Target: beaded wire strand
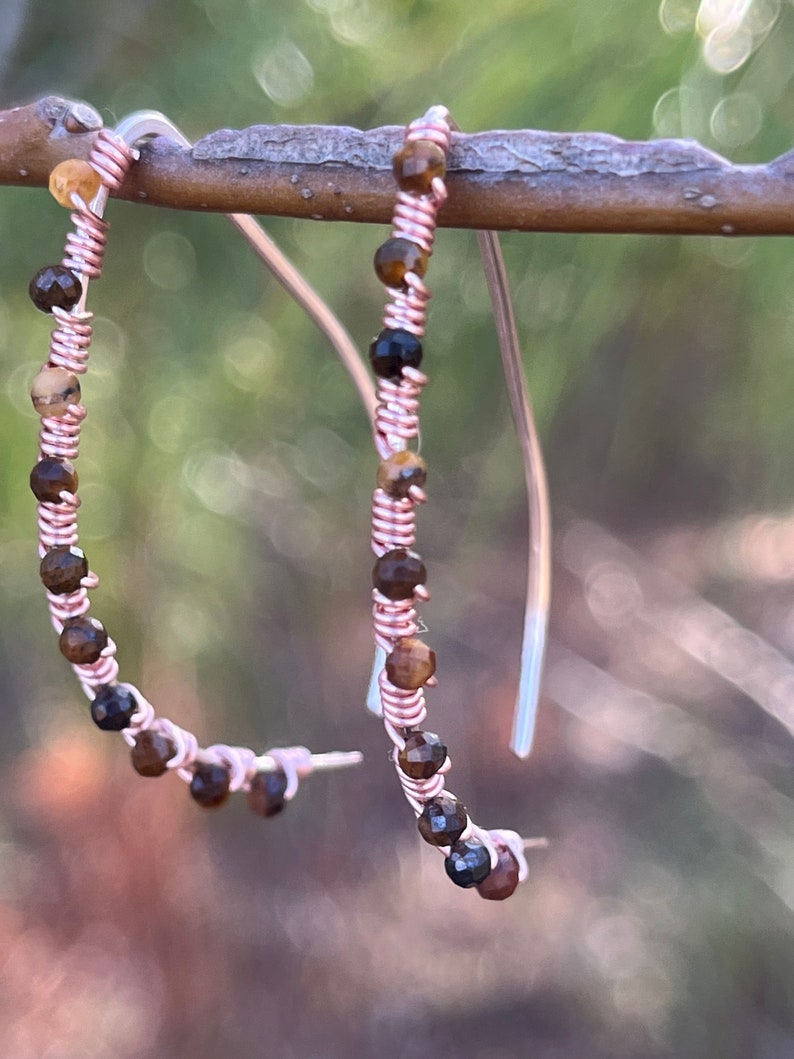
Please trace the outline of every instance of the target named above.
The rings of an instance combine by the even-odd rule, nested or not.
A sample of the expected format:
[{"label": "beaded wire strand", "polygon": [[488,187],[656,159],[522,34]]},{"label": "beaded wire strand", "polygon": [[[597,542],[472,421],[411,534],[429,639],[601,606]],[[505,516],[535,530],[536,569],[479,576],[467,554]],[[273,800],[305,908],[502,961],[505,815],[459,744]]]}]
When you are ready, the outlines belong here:
[{"label": "beaded wire strand", "polygon": [[[61,204],[71,209],[74,229],[68,236],[61,265],[46,266],[33,277],[29,291],[36,307],[56,318],[48,359],[34,381],[30,395],[41,418],[38,461],[31,474],[31,488],[38,501],[40,573],[62,654],[67,658],[91,703],[91,716],[100,729],[120,732],[131,749],[133,767],[143,776],[157,776],[171,770],[189,784],[192,798],[205,809],[222,805],[234,791],[245,790],[250,808],[266,818],[279,812],[297,791],[300,780],[314,771],[357,765],[363,758],[358,751],[313,754],[304,746],[271,749],[259,755],[249,748],[217,744],[201,748],[195,735],[156,713],[154,707],[132,683],[120,682],[115,644],[99,620],[89,616],[89,592],[100,584],[78,544],[78,476],[73,463],[79,454],[80,428],[86,414],[78,378],[87,372],[92,326],[86,303],[89,280],[100,277],[108,227],[102,216],[110,192],[118,190],[137,156],[133,145],[147,135],[170,134],[187,143],[170,122],[152,111],[128,117],[115,131],[99,130],[88,162],[74,159],[59,164],[50,176],[50,190]],[[252,218],[235,215],[232,219],[272,270],[278,273],[280,254]],[[345,355],[343,330],[339,324],[334,344],[354,378],[366,407],[373,408],[372,386],[362,374],[351,340]],[[315,320],[321,323],[323,304],[304,282],[302,293],[314,296]],[[295,277],[279,277],[294,294]]]}]

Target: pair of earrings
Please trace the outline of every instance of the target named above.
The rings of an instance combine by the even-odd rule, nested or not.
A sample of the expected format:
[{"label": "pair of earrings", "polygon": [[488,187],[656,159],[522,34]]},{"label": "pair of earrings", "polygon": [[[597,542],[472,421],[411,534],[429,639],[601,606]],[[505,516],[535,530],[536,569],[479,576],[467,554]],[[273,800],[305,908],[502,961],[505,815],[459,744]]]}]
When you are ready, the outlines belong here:
[{"label": "pair of earrings", "polygon": [[[523,840],[512,830],[484,830],[473,823],[462,803],[444,788],[450,762],[444,741],[424,727],[427,711],[423,688],[435,685],[435,654],[419,637],[417,605],[428,599],[425,566],[415,550],[415,507],[425,502],[426,464],[409,445],[419,434],[419,397],[428,378],[419,370],[429,293],[423,279],[432,250],[437,213],[446,198],[445,174],[453,127],[446,108],[434,107],[407,128],[404,145],[393,158],[398,190],[392,235],[375,254],[375,268],[389,295],[382,328],[369,349],[377,384],[376,393],[341,326],[250,217],[230,216],[258,253],[331,338],[351,374],[371,418],[379,463],[372,510],[373,616],[376,656],[369,696],[369,707],[381,715],[393,746],[392,760],[423,839],[443,852],[451,881],[496,901],[509,897],[527,874]],[[79,379],[87,370],[92,330],[86,299],[89,281],[100,276],[108,226],[102,217],[109,194],[119,189],[138,156],[134,145],[145,137],[163,135],[189,146],[182,134],[160,114],[143,112],[98,133],[88,162],[74,159],[59,164],[51,174],[50,189],[61,204],[72,209],[73,224],[61,264],[43,267],[30,281],[33,304],[55,318],[48,359],[32,384],[32,401],[41,418],[38,461],[31,473],[30,486],[38,501],[40,573],[60,647],[91,702],[91,716],[100,729],[120,732],[131,748],[132,765],[141,776],[157,776],[173,770],[186,782],[195,801],[208,809],[223,804],[233,791],[244,790],[251,809],[266,817],[280,812],[312,770],[350,766],[361,761],[359,752],[312,753],[303,746],[273,748],[263,753],[223,744],[201,747],[193,734],[160,715],[134,685],[120,681],[115,644],[100,621],[89,615],[89,593],[99,582],[79,544],[77,515],[80,504],[76,466],[84,409]],[[524,450],[530,508],[530,563],[520,686],[512,746],[521,757],[529,753],[545,642],[549,584],[549,518],[543,467],[522,372],[507,285],[495,235],[479,234],[514,413]]]}]

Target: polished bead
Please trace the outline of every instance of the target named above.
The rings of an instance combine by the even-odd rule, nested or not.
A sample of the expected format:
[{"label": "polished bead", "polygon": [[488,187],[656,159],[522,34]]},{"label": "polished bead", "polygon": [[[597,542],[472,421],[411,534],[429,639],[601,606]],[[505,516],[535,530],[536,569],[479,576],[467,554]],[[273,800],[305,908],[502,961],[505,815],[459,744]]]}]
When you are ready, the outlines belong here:
[{"label": "polished bead", "polygon": [[82,295],[82,285],[76,273],[62,265],[50,265],[42,268],[32,278],[29,285],[29,295],[35,306],[42,312],[49,313],[56,307],[69,311],[79,302]]},{"label": "polished bead", "polygon": [[399,189],[425,195],[431,191],[433,179],[437,177],[443,178],[446,170],[446,156],[441,147],[431,141],[420,140],[409,143],[396,153],[393,158],[393,170]]},{"label": "polished bead", "polygon": [[415,690],[423,686],[435,673],[436,665],[436,653],[419,639],[413,637],[399,640],[385,660],[386,673],[390,682],[396,687],[402,690]]},{"label": "polished bead", "polygon": [[73,207],[72,195],[76,194],[88,205],[95,197],[101,186],[101,178],[95,169],[86,161],[79,159],[68,159],[58,164],[51,172],[49,179],[49,191],[58,203],[63,206],[69,208]]},{"label": "polished bead", "polygon": [[30,476],[30,487],[36,498],[41,502],[57,503],[61,501],[61,492],[66,492],[73,494],[77,491],[78,483],[78,477],[75,467],[68,459],[48,456],[39,461],[32,470]]},{"label": "polished bead", "polygon": [[389,238],[375,252],[374,265],[377,276],[386,287],[403,290],[407,288],[406,275],[410,272],[421,278],[426,272],[428,261],[428,253],[417,244],[405,238]]},{"label": "polished bead", "polygon": [[372,341],[369,350],[370,360],[375,374],[379,377],[399,381],[404,367],[418,368],[422,360],[422,346],[418,337],[412,333],[405,330],[384,328]]},{"label": "polished bead", "polygon": [[398,752],[398,763],[402,772],[412,779],[428,779],[437,773],[446,760],[448,751],[446,746],[435,733],[416,730],[411,732],[406,736],[404,748]]},{"label": "polished bead", "polygon": [[41,560],[40,569],[40,576],[43,583],[50,592],[56,595],[68,594],[76,591],[81,587],[80,583],[82,579],[88,575],[88,563],[84,552],[76,546],[61,545],[50,549]]},{"label": "polished bead", "polygon": [[423,487],[427,478],[427,470],[425,462],[418,454],[410,450],[406,449],[394,453],[379,464],[377,475],[377,484],[386,494],[393,498],[402,499],[409,497],[411,486]]},{"label": "polished bead", "polygon": [[255,812],[265,817],[271,817],[281,812],[285,806],[284,794],[287,788],[287,777],[283,770],[278,769],[273,771],[260,771],[254,774],[250,782],[250,788],[247,793],[247,801],[250,808]]},{"label": "polished bead", "polygon": [[78,378],[66,369],[61,367],[46,367],[35,377],[31,389],[31,397],[35,410],[42,416],[61,417],[66,414],[70,405],[78,404],[81,396],[81,388]]},{"label": "polished bead", "polygon": [[383,554],[376,562],[373,568],[373,585],[381,594],[390,600],[394,601],[411,598],[416,586],[425,582],[427,576],[425,567],[419,555],[411,550],[403,548],[395,548]]},{"label": "polished bead", "polygon": [[463,888],[470,888],[482,883],[488,876],[491,870],[489,852],[484,844],[474,839],[470,839],[463,841],[458,841],[452,847],[449,854],[445,859],[445,869],[450,879],[457,885]]},{"label": "polished bead", "polygon": [[67,619],[63,624],[63,628],[59,641],[60,650],[66,659],[76,665],[90,665],[98,661],[108,642],[108,634],[101,622],[87,615]]},{"label": "polished bead", "polygon": [[498,861],[485,880],[477,885],[477,891],[483,899],[496,901],[505,900],[513,894],[519,883],[519,866],[512,852],[505,846],[497,844]]},{"label": "polished bead", "polygon": [[230,774],[229,768],[223,764],[213,763],[199,763],[195,767],[190,784],[190,794],[197,803],[205,808],[216,808],[225,803],[229,798]]},{"label": "polished bead", "polygon": [[447,846],[457,842],[467,825],[467,809],[454,797],[446,792],[426,802],[417,823],[418,828],[425,841],[434,846]]},{"label": "polished bead", "polygon": [[94,721],[100,729],[108,731],[121,731],[129,727],[132,718],[138,708],[137,700],[130,690],[118,685],[104,685],[96,688],[96,695],[91,704],[91,714]]},{"label": "polished bead", "polygon": [[168,769],[168,762],[176,755],[176,747],[172,740],[157,730],[145,729],[138,733],[131,751],[131,759],[133,767],[138,774],[145,777],[155,777],[163,775]]}]

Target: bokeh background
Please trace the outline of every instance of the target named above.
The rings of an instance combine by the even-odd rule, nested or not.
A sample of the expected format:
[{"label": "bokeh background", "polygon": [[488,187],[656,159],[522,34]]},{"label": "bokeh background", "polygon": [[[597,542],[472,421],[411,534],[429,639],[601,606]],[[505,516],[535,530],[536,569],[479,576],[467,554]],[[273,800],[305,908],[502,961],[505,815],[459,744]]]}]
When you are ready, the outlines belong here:
[{"label": "bokeh background", "polygon": [[[532,854],[530,882],[502,906],[451,886],[438,856],[419,841],[388,764],[382,727],[361,708],[370,660],[367,507],[375,467],[363,414],[333,354],[222,219],[111,202],[113,229],[104,277],[90,298],[97,317],[81,472],[83,545],[102,580],[93,608],[120,644],[121,669],[168,715],[210,741],[365,750],[359,770],[311,778],[282,817],[262,822],[237,802],[214,815],[198,810],[175,777],[145,782],[132,773],[123,742],[96,730],[49,627],[36,570],[33,499],[27,488],[37,426],[26,391],[47,347],[48,323],[27,302],[28,276],[60,255],[68,218],[44,191],[3,188],[0,197],[1,700],[0,893],[0,1052],[11,1059],[294,1057],[655,1059],[668,1056],[777,1059],[794,1055],[794,751],[784,718],[794,697],[794,251],[787,240],[516,235],[504,238],[531,388],[547,455],[556,526],[552,636],[536,752],[522,764],[506,750],[517,673],[526,531],[519,461],[473,234],[442,231],[433,260],[423,447],[432,475],[419,533],[434,596],[424,613],[440,662],[430,726],[449,739],[457,791],[481,823],[549,837],[549,849]],[[738,161],[764,162],[794,146],[794,9],[780,0],[493,0],[486,6],[443,0],[103,0],[1,0],[0,106],[29,102],[49,92],[89,100],[110,123],[139,106],[163,109],[194,138],[216,128],[286,121],[374,126],[407,122],[433,102],[447,102],[465,130],[509,127],[604,131],[629,138],[688,135]],[[368,263],[385,230],[280,219],[267,227],[365,346],[376,328],[383,296]]]}]

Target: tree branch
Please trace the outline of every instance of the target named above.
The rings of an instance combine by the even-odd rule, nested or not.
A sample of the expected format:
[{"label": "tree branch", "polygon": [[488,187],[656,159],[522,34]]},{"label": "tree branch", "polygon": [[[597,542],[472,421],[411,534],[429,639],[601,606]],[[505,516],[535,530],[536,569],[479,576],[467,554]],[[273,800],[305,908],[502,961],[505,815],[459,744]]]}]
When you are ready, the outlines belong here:
[{"label": "tree branch", "polygon": [[[765,165],[735,165],[691,140],[632,142],[601,133],[553,133],[525,130],[454,134],[448,169],[449,198],[439,218],[445,227],[562,232],[777,235],[794,235],[794,150]],[[242,212],[324,220],[389,223],[395,200],[390,158],[402,141],[403,127],[385,127],[366,132],[344,127],[304,126],[256,126],[239,131],[219,130],[198,141],[190,151],[160,139],[143,146],[140,159],[118,197],[152,205],[199,211]],[[49,96],[39,102],[0,113],[0,184],[45,187],[52,167],[66,157],[87,157],[101,118],[88,106]]]}]

